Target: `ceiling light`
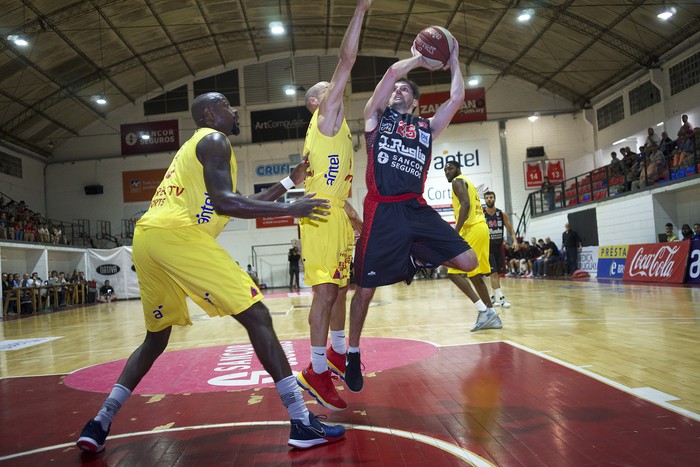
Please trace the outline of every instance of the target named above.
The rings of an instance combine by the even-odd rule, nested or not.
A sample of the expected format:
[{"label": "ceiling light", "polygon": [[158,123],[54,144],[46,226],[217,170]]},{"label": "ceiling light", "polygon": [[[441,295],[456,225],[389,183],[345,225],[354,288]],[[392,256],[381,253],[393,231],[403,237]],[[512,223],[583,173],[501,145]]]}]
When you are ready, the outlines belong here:
[{"label": "ceiling light", "polygon": [[284,91],[286,95],[291,96],[296,95],[296,86],[292,85],[288,85],[284,86]]},{"label": "ceiling light", "polygon": [[540,114],[538,112],[534,112],[529,118],[528,116],[528,120],[531,122],[535,122],[538,119]]},{"label": "ceiling light", "polygon": [[283,23],[278,21],[274,21],[269,23],[270,31],[273,35],[281,35],[285,33],[285,29]]},{"label": "ceiling light", "polygon": [[28,41],[22,36],[18,35],[10,35],[6,38],[15,44],[15,45],[20,46],[26,46],[28,45]]},{"label": "ceiling light", "polygon": [[94,102],[100,105],[104,105],[107,104],[107,101],[105,96],[99,95],[93,96],[93,98]]},{"label": "ceiling light", "polygon": [[475,86],[479,84],[479,78],[475,76],[469,79],[468,84],[471,86]]},{"label": "ceiling light", "polygon": [[662,10],[657,16],[660,19],[665,21],[672,17],[676,12],[676,9],[673,7],[666,7],[664,6]]},{"label": "ceiling light", "polygon": [[527,10],[522,10],[519,14],[517,18],[519,22],[526,22],[530,20],[534,14],[534,10],[532,9],[525,9]]},{"label": "ceiling light", "polygon": [[148,133],[142,133],[140,137],[141,137],[142,140],[146,141],[150,139],[150,134]]},{"label": "ceiling light", "polygon": [[656,124],[657,127],[662,126],[663,126],[664,122],[660,122]]},{"label": "ceiling light", "polygon": [[617,145],[625,142],[629,138],[624,138],[620,140],[614,142],[613,145]]}]

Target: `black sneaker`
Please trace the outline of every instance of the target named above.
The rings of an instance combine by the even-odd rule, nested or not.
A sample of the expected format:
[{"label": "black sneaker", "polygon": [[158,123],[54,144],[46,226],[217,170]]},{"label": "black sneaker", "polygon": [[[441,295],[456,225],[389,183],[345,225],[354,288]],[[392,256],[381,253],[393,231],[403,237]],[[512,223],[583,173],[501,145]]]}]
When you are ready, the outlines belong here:
[{"label": "black sneaker", "polygon": [[109,432],[109,427],[106,431],[102,429],[101,423],[93,419],[88,421],[83,429],[79,438],[76,443],[77,447],[86,452],[99,453],[104,449],[106,438]]},{"label": "black sneaker", "polygon": [[353,392],[360,392],[363,388],[363,379],[362,372],[363,366],[360,359],[360,352],[352,353],[348,352],[346,356],[345,383],[349,390]]},{"label": "black sneaker", "polygon": [[304,425],[302,421],[298,419],[291,420],[291,427],[288,445],[292,446],[299,449],[306,449],[323,444],[332,443],[339,441],[344,437],[345,431],[345,427],[341,425],[327,425],[320,422],[320,418],[326,419],[324,415],[317,417],[312,413],[309,413],[309,417],[310,425]]}]

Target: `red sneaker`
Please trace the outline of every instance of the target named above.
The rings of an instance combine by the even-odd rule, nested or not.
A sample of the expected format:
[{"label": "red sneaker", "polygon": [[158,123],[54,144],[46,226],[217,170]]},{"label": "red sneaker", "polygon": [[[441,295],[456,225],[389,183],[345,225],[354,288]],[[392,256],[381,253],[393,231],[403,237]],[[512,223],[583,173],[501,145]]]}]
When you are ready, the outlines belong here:
[{"label": "red sneaker", "polygon": [[320,374],[314,372],[311,363],[307,368],[301,372],[297,374],[297,384],[307,391],[323,406],[331,410],[343,410],[347,408],[347,403],[341,399],[331,379],[331,373],[329,369]]},{"label": "red sneaker", "polygon": [[327,363],[330,370],[344,380],[345,376],[346,358],[345,354],[341,354],[336,352],[330,347],[326,350],[327,358]]}]

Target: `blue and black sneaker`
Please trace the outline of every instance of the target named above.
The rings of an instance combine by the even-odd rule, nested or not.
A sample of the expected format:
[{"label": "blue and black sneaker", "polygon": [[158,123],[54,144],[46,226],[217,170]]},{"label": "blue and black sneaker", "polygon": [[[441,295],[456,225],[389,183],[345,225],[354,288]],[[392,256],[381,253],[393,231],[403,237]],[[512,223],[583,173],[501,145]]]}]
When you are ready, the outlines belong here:
[{"label": "blue and black sneaker", "polygon": [[86,452],[99,453],[104,449],[106,438],[109,432],[109,427],[106,431],[102,429],[101,423],[93,419],[88,421],[83,429],[79,438],[76,443],[77,447]]},{"label": "blue and black sneaker", "polygon": [[345,427],[341,425],[327,425],[320,422],[320,419],[326,419],[323,415],[317,417],[313,413],[309,412],[309,417],[310,425],[304,425],[300,419],[291,419],[291,425],[290,436],[288,441],[288,445],[300,449],[306,449],[323,444],[338,442],[344,437],[345,431]]}]

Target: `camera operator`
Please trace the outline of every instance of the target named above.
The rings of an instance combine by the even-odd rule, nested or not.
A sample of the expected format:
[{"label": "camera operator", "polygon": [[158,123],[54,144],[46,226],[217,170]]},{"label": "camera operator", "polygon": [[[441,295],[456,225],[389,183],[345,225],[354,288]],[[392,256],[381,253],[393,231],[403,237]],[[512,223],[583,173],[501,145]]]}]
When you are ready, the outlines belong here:
[{"label": "camera operator", "polygon": [[294,247],[289,250],[288,254],[289,270],[289,286],[290,290],[297,289],[297,291],[300,287],[299,280],[299,261],[301,257],[296,247]]},{"label": "camera operator", "polygon": [[104,285],[100,288],[99,297],[100,295],[99,301],[103,303],[106,302],[111,302],[112,300],[116,300],[116,296],[113,287],[110,286],[109,280],[105,280]]}]

